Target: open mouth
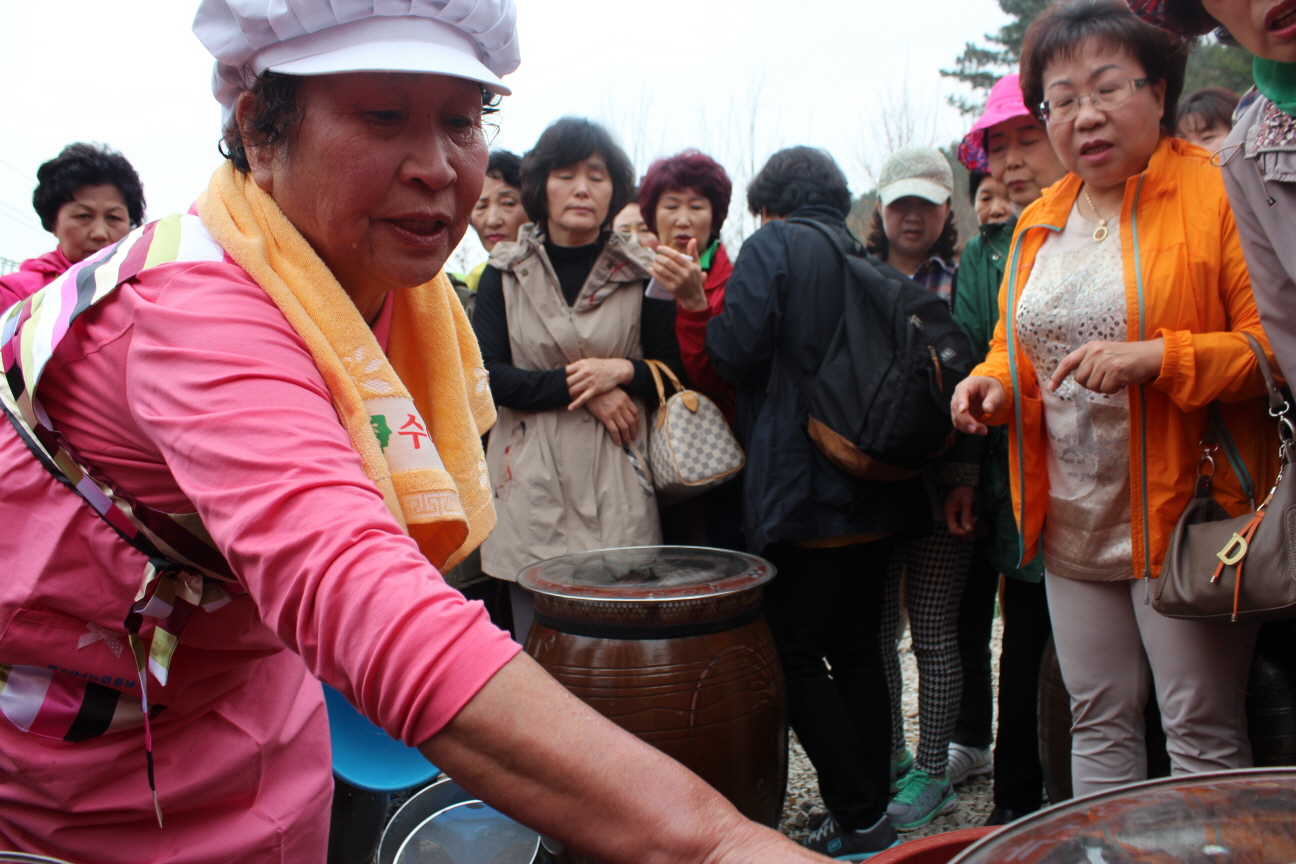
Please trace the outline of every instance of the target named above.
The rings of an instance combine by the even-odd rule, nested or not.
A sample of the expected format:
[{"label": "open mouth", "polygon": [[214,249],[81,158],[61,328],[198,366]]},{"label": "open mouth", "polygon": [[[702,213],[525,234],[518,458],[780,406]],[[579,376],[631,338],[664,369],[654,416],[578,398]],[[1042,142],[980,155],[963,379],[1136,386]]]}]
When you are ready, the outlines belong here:
[{"label": "open mouth", "polygon": [[419,219],[389,219],[388,223],[400,238],[411,245],[427,247],[436,245],[444,239],[449,224],[444,220],[436,219],[429,220]]},{"label": "open mouth", "polygon": [[1293,6],[1269,23],[1268,30],[1272,32],[1286,29],[1296,24],[1296,5]]},{"label": "open mouth", "polygon": [[1080,153],[1081,157],[1090,158],[1101,156],[1113,148],[1112,143],[1101,141],[1087,143],[1081,147]]}]

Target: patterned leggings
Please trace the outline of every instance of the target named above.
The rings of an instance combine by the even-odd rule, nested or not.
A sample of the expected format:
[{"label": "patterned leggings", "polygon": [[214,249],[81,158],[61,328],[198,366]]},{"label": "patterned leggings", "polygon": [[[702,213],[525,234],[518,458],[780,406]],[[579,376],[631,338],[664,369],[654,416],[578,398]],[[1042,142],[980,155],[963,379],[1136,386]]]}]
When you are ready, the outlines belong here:
[{"label": "patterned leggings", "polygon": [[906,747],[902,704],[904,684],[897,650],[900,609],[901,582],[904,577],[913,649],[919,667],[919,704],[920,738],[914,766],[934,775],[944,774],[948,764],[948,745],[959,715],[961,702],[962,672],[957,642],[958,610],[973,548],[972,544],[953,538],[942,519],[926,536],[897,544],[888,568],[880,641],[892,710],[892,749],[895,753]]}]

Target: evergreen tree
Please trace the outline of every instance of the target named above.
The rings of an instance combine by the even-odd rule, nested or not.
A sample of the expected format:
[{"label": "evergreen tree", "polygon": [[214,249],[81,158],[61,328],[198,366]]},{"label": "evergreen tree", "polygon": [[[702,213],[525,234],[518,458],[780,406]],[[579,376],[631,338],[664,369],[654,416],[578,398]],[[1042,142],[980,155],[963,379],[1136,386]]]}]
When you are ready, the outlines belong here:
[{"label": "evergreen tree", "polygon": [[970,99],[959,96],[950,97],[951,103],[965,114],[979,113],[984,106],[984,97],[997,80],[1017,67],[1023,39],[1027,28],[1037,15],[1049,5],[1049,0],[998,0],[999,7],[1014,19],[994,33],[984,35],[987,45],[966,44],[963,53],[957,58],[953,69],[941,71],[942,76],[954,78],[971,86],[974,95]]}]

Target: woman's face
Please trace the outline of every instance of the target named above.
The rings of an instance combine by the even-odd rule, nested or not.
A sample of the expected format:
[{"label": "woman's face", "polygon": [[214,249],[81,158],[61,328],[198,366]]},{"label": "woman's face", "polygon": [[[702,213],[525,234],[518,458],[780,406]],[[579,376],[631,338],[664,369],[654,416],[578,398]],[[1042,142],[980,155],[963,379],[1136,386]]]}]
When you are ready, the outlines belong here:
[{"label": "woman's face", "polygon": [[1217,122],[1208,124],[1204,123],[1202,115],[1190,114],[1180,118],[1176,132],[1176,137],[1201,147],[1212,153],[1216,152],[1222,148],[1231,131],[1228,127]]},{"label": "woman's face", "polygon": [[519,229],[527,220],[527,215],[521,203],[520,190],[505,183],[502,179],[486,175],[481,194],[472,212],[471,223],[486,251],[491,252],[500,241],[516,241]]},{"label": "woman's face", "polygon": [[951,206],[949,200],[939,205],[918,196],[904,196],[883,207],[884,230],[892,251],[911,258],[923,258],[928,257],[944,230]]},{"label": "woman's face", "polygon": [[1296,0],[1202,0],[1203,8],[1249,51],[1263,58],[1288,63],[1296,62]]},{"label": "woman's face", "polygon": [[661,242],[656,234],[649,229],[643,219],[639,205],[635,202],[631,202],[624,207],[614,219],[613,226],[614,231],[631,235],[635,237],[640,245],[647,249],[655,250]]},{"label": "woman's face", "polygon": [[[481,127],[480,85],[462,79],[418,73],[359,72],[305,77],[300,90],[304,116],[282,152],[250,149],[249,158],[256,183],[266,190],[354,299],[423,284],[435,276],[464,235],[482,186],[488,153]],[[239,101],[240,119],[252,101],[246,93]]]},{"label": "woman's face", "polygon": [[114,183],[79,186],[73,193],[73,199],[63,204],[57,212],[52,232],[59,241],[59,247],[71,263],[77,263],[97,251],[118,241],[130,231],[130,222],[128,209],[122,193]]},{"label": "woman's face", "polygon": [[655,217],[659,237],[663,243],[680,252],[686,252],[689,240],[696,240],[699,255],[706,250],[712,231],[713,209],[709,199],[693,188],[670,189],[663,193],[657,203]]},{"label": "woman's face", "polygon": [[995,124],[986,130],[986,149],[990,172],[1006,189],[1009,198],[1018,212],[1041,196],[1042,190],[1063,178],[1067,172],[1054,150],[1044,126],[1032,116],[1019,116]]},{"label": "woman's face", "polygon": [[974,206],[979,225],[1006,222],[1012,214],[1012,208],[1007,188],[992,176],[988,175],[981,180],[977,190]]},{"label": "woman's face", "polygon": [[1145,169],[1161,138],[1160,122],[1164,112],[1165,82],[1151,82],[1134,90],[1128,101],[1114,109],[1102,110],[1087,95],[1130,86],[1129,80],[1146,78],[1146,71],[1140,62],[1125,49],[1114,50],[1091,38],[1078,46],[1070,57],[1058,56],[1045,67],[1043,78],[1045,99],[1051,101],[1079,97],[1079,114],[1067,122],[1047,124],[1049,137],[1062,164],[1092,187],[1102,190],[1115,188]]},{"label": "woman's face", "polygon": [[613,185],[603,157],[596,152],[578,163],[549,171],[546,187],[548,216],[547,232],[551,240],[561,246],[581,246],[596,242],[603,224],[607,221],[613,190]]}]

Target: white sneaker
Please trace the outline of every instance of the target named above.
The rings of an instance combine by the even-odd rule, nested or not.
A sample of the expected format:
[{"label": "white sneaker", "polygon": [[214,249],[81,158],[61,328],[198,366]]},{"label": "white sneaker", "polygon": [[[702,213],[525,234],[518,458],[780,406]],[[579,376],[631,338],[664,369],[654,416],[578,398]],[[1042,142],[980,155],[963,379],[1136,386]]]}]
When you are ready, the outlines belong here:
[{"label": "white sneaker", "polygon": [[948,774],[951,786],[960,784],[970,777],[990,773],[993,769],[991,748],[974,748],[951,742],[948,751]]}]

